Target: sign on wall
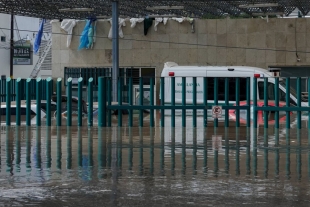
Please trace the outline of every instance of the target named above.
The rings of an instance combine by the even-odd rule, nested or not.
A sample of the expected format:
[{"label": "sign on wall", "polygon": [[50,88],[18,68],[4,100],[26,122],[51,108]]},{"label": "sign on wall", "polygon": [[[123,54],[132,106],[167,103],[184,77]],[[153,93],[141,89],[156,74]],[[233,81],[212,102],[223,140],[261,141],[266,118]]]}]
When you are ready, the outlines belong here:
[{"label": "sign on wall", "polygon": [[24,42],[19,41],[14,43],[14,49],[13,64],[16,65],[30,65],[32,64],[31,57],[31,46],[30,41],[22,41]]}]

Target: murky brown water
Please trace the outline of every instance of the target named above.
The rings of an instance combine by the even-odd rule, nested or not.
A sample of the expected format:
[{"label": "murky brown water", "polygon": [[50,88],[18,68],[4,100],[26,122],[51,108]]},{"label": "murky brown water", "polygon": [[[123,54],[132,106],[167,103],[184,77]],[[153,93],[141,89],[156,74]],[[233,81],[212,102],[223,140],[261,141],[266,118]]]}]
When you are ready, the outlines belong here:
[{"label": "murky brown water", "polygon": [[236,129],[233,125],[228,129],[221,126],[215,130],[211,124],[206,130],[200,126],[195,129],[188,127],[184,129],[180,128],[120,127],[105,128],[67,127],[1,127],[0,171],[0,206],[24,206],[28,205],[41,206],[174,206],[310,206],[310,156],[307,123],[303,121],[303,130],[297,130],[293,121],[291,130],[283,128],[276,130],[272,127],[268,129],[261,128],[255,129],[243,127]]}]

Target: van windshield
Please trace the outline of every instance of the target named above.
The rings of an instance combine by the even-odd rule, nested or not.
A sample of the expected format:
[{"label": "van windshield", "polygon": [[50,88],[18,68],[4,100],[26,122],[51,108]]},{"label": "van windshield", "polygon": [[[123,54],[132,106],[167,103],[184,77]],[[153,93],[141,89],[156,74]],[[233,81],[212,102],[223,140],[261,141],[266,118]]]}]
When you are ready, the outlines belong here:
[{"label": "van windshield", "polygon": [[[295,89],[291,87],[290,88],[290,92],[297,100],[297,93]],[[286,86],[285,81],[279,81],[279,84],[285,88],[286,90]],[[302,102],[304,102],[308,101],[308,99],[302,96],[301,99]]]}]

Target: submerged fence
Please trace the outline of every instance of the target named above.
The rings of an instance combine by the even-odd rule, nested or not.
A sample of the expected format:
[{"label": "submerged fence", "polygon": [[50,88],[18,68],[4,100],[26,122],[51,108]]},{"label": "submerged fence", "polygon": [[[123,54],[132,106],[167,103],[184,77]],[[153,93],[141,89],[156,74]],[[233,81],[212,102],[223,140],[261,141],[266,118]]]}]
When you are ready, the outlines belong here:
[{"label": "submerged fence", "polygon": [[[285,112],[285,118],[286,128],[290,128],[290,120],[291,112],[297,112],[297,128],[301,128],[302,113],[310,111],[310,102],[308,98],[306,101],[306,96],[302,96],[301,85],[301,78],[297,78],[297,91],[293,91],[290,87],[290,77],[284,80],[277,77],[273,78],[243,78],[197,77],[161,77],[159,82],[160,94],[160,104],[155,106],[155,78],[150,78],[149,100],[149,104],[145,106],[143,98],[144,84],[143,77],[140,78],[139,91],[139,105],[133,105],[133,83],[132,78],[128,78],[128,103],[124,104],[122,101],[124,90],[122,78],[118,79],[118,103],[112,103],[112,81],[110,77],[98,77],[98,111],[93,114],[95,106],[93,101],[94,83],[94,79],[90,77],[87,81],[87,95],[89,101],[87,107],[87,117],[83,111],[83,86],[86,82],[82,78],[78,78],[77,83],[78,87],[77,120],[78,126],[83,126],[83,120],[87,119],[87,126],[93,126],[94,122],[94,117],[96,114],[99,127],[108,127],[112,126],[112,112],[117,110],[117,126],[123,126],[123,115],[121,111],[128,111],[128,126],[133,127],[133,114],[134,110],[139,110],[138,120],[139,126],[143,127],[144,120],[149,118],[149,126],[154,128],[155,112],[160,111],[160,126],[165,128],[165,112],[169,112],[171,127],[176,127],[176,111],[181,111],[181,126],[186,127],[186,122],[187,112],[191,110],[192,124],[193,127],[197,127],[198,110],[203,118],[203,127],[208,127],[208,122],[213,121],[214,127],[218,127],[218,117],[214,118],[210,118],[210,110],[214,109],[214,106],[220,106],[224,113],[224,121],[225,127],[229,127],[230,114],[234,114],[235,126],[239,128],[242,122],[248,127],[252,124],[256,129],[258,126],[258,122],[262,121],[266,129],[270,123],[268,120],[269,112],[274,112],[274,127],[279,129],[280,121],[284,119],[279,116],[279,112]],[[21,79],[13,80],[7,78],[5,86],[5,104],[0,107],[5,108],[6,116],[6,125],[11,125],[11,112],[11,100],[16,99],[16,125],[21,125],[20,117],[21,111],[21,101],[24,97],[26,101],[26,125],[31,126],[31,100],[34,98],[31,92],[33,83],[35,81],[35,95],[36,103],[41,103],[42,99],[51,100],[53,85],[53,80],[50,78],[43,80],[39,78],[34,80],[28,79],[26,81]],[[47,127],[52,125],[52,119],[55,119],[57,126],[61,126],[63,117],[61,113],[56,113],[55,118],[52,117],[51,101],[46,101],[46,114],[45,118]],[[65,121],[67,126],[72,126],[72,99],[68,98],[66,103],[67,117]],[[62,94],[62,79],[58,78],[56,82],[56,92],[57,100],[61,100]],[[72,97],[72,78],[66,79],[66,93],[67,97]],[[36,125],[41,126],[41,107],[36,107]],[[62,105],[61,101],[57,101],[56,108],[58,112],[62,112]],[[149,111],[149,116],[145,118],[143,114],[145,110]],[[245,112],[245,117],[241,117],[240,112]],[[13,87],[15,87],[16,94],[12,94]],[[259,117],[259,112],[263,112],[263,117]],[[270,100],[273,100],[273,105],[268,104]],[[310,118],[309,112],[306,118]],[[164,94],[168,91],[171,94]],[[272,79],[272,85],[269,79]],[[308,129],[310,125],[308,121]],[[310,90],[310,83],[308,87]]]},{"label": "submerged fence", "polygon": [[[225,128],[220,146],[213,142],[211,135],[216,133],[216,129],[204,128],[205,136],[203,140],[198,141],[197,128],[192,128],[193,132],[189,137],[185,129],[180,130],[181,139],[179,139],[175,128],[155,128],[134,130],[130,128],[108,128],[94,127],[90,129],[86,127],[79,127],[74,131],[69,127],[65,128],[59,127],[34,128],[28,127],[4,127],[0,136],[2,148],[7,153],[0,154],[3,162],[0,168],[5,174],[15,170],[16,174],[27,173],[34,170],[48,172],[54,168],[60,169],[83,170],[81,176],[91,172],[107,176],[112,175],[100,169],[110,170],[114,160],[121,173],[124,169],[122,174],[137,172],[144,176],[148,171],[152,174],[156,172],[165,175],[165,173],[177,174],[216,173],[215,175],[224,175],[228,174],[261,176],[259,178],[266,178],[270,176],[279,179],[279,175],[289,179],[297,177],[299,181],[302,177],[307,182],[310,177],[310,152],[308,148],[310,139],[308,139],[308,145],[302,143],[302,130],[285,129],[285,137],[279,138],[279,133],[275,133],[275,145],[268,144],[268,129],[264,129],[263,140],[257,143],[251,143],[250,131],[246,131],[246,141],[239,138],[245,134],[237,130],[234,134],[228,134],[229,129]],[[171,136],[165,136],[165,131],[171,131]],[[49,177],[51,173],[37,174]],[[258,140],[255,132],[253,140]]]}]

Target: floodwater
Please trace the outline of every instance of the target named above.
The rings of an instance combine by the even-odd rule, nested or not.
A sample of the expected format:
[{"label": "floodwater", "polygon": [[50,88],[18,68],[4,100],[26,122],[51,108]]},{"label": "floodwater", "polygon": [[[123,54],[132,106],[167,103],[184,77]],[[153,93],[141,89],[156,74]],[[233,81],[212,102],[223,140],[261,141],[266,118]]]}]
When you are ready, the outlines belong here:
[{"label": "floodwater", "polygon": [[310,153],[309,136],[306,119],[302,123],[302,130],[296,129],[296,121],[292,120],[291,129],[285,129],[283,125],[277,131],[272,125],[267,129],[260,127],[256,129],[243,127],[235,128],[233,122],[229,128],[224,128],[221,123],[216,130],[211,124],[205,129],[200,126],[196,128],[188,127],[165,128],[135,127],[130,128],[126,126],[120,127],[103,128],[93,127],[29,127],[21,126],[1,127],[0,162],[0,206],[187,206],[310,206]]}]

